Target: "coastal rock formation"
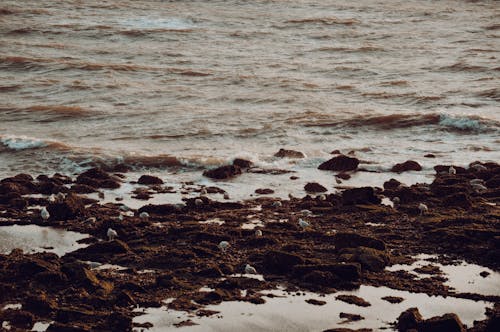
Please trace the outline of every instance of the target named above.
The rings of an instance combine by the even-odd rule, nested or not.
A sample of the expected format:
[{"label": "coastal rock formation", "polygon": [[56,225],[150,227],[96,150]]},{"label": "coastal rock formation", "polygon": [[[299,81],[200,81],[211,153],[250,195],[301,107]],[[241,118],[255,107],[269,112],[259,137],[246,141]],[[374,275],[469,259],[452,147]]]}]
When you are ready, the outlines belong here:
[{"label": "coastal rock formation", "polygon": [[412,160],[409,160],[402,163],[399,163],[393,166],[391,170],[393,172],[400,173],[408,171],[421,171],[422,169],[421,165],[417,162]]},{"label": "coastal rock formation", "polygon": [[147,175],[143,175],[138,179],[138,183],[140,184],[147,185],[153,185],[162,184],[164,183],[163,180],[155,176]]},{"label": "coastal rock formation", "polygon": [[282,158],[286,158],[297,159],[304,158],[305,156],[302,152],[298,151],[284,149],[280,149],[277,153],[274,154],[275,157]]},{"label": "coastal rock formation", "polygon": [[357,158],[351,157],[344,155],[338,155],[319,165],[318,169],[323,170],[338,171],[343,172],[356,170],[360,162]]},{"label": "coastal rock formation", "polygon": [[326,192],[327,190],[328,189],[318,183],[314,182],[312,183],[308,183],[304,186],[304,190],[307,192],[312,193],[317,193]]},{"label": "coastal rock formation", "polygon": [[204,170],[203,175],[210,178],[219,180],[232,178],[238,175],[242,174],[241,168],[237,166],[233,165],[225,165],[227,166],[223,166],[210,170],[205,171]]}]

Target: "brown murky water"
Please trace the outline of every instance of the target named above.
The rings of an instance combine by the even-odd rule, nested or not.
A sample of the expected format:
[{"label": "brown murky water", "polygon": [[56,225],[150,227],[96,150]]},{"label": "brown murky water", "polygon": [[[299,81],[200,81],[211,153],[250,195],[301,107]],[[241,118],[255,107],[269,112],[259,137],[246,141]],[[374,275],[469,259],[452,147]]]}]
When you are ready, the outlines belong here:
[{"label": "brown murky water", "polygon": [[[499,160],[500,126],[500,61],[500,8],[495,1],[281,1],[4,1],[0,5],[0,175],[4,176],[23,171],[34,173],[61,171],[70,173],[98,161],[107,163],[119,160],[147,168],[167,168],[180,162],[188,171],[193,167],[219,164],[236,157],[249,158],[263,166],[292,167],[296,170],[314,169],[333,149],[354,150],[361,159],[371,161],[371,167],[384,170],[393,164],[410,158],[420,160],[429,168],[439,162],[467,163],[474,160]],[[281,146],[306,152],[307,158],[291,166],[271,157]],[[439,158],[429,161],[421,160],[425,153],[434,153]]]}]

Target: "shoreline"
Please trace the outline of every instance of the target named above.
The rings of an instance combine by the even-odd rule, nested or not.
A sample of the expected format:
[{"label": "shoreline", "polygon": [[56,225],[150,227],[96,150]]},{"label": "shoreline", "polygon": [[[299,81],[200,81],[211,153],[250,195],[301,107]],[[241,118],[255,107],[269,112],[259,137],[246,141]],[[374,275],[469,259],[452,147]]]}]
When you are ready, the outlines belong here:
[{"label": "shoreline", "polygon": [[[324,193],[321,184],[311,184],[308,196],[283,199],[264,195],[241,201],[232,201],[216,186],[198,186],[191,183],[180,189],[173,188],[159,178],[145,174],[135,184],[133,196],[142,196],[143,206],[135,210],[127,206],[128,198],[118,194],[113,202],[103,202],[101,190],[119,191],[126,183],[126,169],[91,169],[73,178],[61,175],[32,177],[26,174],[0,180],[0,230],[11,225],[30,225],[47,226],[88,235],[77,243],[86,246],[60,256],[50,253],[29,253],[16,250],[1,255],[0,306],[21,302],[23,308],[0,310],[0,319],[16,328],[31,328],[36,321],[54,322],[46,331],[62,331],[72,325],[74,331],[103,330],[128,331],[133,328],[148,328],[150,324],[133,322],[134,308],[162,307],[164,299],[175,298],[167,308],[194,313],[197,317],[217,315],[204,307],[231,301],[239,301],[263,305],[269,298],[265,291],[281,288],[289,292],[313,292],[319,295],[354,290],[361,286],[386,287],[396,290],[488,302],[488,318],[467,327],[472,331],[488,331],[500,318],[500,293],[482,294],[450,288],[446,279],[454,279],[442,270],[464,261],[484,267],[485,279],[496,277],[500,268],[499,234],[500,166],[495,163],[473,163],[467,168],[454,166],[455,175],[449,170],[450,166],[437,166],[433,183],[407,186],[396,180],[385,181],[384,188],[362,187],[345,189],[341,192]],[[222,181],[252,170],[251,164],[241,161],[205,173]],[[330,165],[339,179],[358,172],[358,163],[352,157],[337,155]],[[388,267],[412,264],[420,254],[436,255],[418,269],[424,277],[402,270],[391,271]],[[180,204],[160,204],[151,197],[175,191],[192,195]],[[262,278],[256,279],[244,273],[245,263],[254,266]],[[119,236],[114,241],[107,241],[106,233],[109,228],[115,229]],[[414,327],[436,324],[432,319],[419,320]],[[39,211],[44,205],[51,216],[44,222]],[[419,168],[411,163],[404,163],[401,172]],[[98,269],[104,264],[111,264],[125,269]],[[227,241],[230,246],[222,251],[218,246],[221,241]],[[274,176],[281,170],[258,170]],[[311,225],[302,229],[298,219],[305,220]],[[428,210],[421,214],[419,204],[425,204]],[[188,317],[182,325],[195,324]],[[485,188],[474,186],[474,179]]]}]

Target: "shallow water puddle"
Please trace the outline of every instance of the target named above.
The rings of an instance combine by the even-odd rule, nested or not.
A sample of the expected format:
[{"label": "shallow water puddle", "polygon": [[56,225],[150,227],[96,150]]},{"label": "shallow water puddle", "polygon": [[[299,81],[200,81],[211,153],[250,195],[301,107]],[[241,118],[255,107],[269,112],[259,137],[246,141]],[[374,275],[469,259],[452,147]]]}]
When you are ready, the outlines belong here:
[{"label": "shallow water puddle", "polygon": [[0,253],[4,254],[8,254],[14,249],[18,248],[27,253],[46,252],[51,252],[56,254],[62,256],[69,252],[88,246],[87,244],[81,244],[76,242],[89,236],[88,235],[64,230],[51,227],[43,227],[35,225],[12,225],[10,226],[4,226],[0,227]]},{"label": "shallow water puddle", "polygon": [[[275,290],[264,292],[276,296],[269,298],[265,297],[267,303],[259,305],[243,302],[224,302],[219,305],[210,305],[205,308],[221,312],[211,317],[197,317],[196,315],[167,309],[167,307],[142,309],[137,309],[145,314],[134,318],[134,322],[141,323],[149,322],[154,325],[148,332],[176,330],[175,324],[190,319],[199,325],[182,327],[182,331],[285,331],[315,331],[338,327],[342,327],[354,329],[361,328],[391,328],[389,324],[395,321],[401,312],[411,307],[418,307],[424,318],[440,315],[451,312],[456,313],[467,326],[472,326],[474,320],[484,319],[485,308],[494,305],[487,302],[436,296],[389,289],[385,287],[362,286],[356,291],[345,291],[324,296],[315,293],[303,292],[298,295],[292,295],[282,290]],[[359,296],[371,303],[371,307],[361,307],[339,301],[334,298],[341,294],[349,294]],[[363,315],[363,320],[356,322],[346,323],[338,316],[342,312]],[[392,304],[381,299],[385,296],[397,296],[405,299],[402,303]],[[325,301],[325,305],[319,306],[306,303],[310,299]]]},{"label": "shallow water puddle", "polygon": [[[494,271],[488,268],[479,265],[467,263],[463,261],[456,265],[443,265],[434,261],[439,257],[436,255],[421,254],[414,257],[416,261],[409,265],[398,264],[385,268],[389,271],[394,271],[403,270],[415,275],[419,278],[425,278],[429,275],[413,271],[417,268],[429,265],[437,266],[443,272],[444,276],[448,279],[444,284],[455,289],[456,293],[474,293],[484,295],[495,295],[500,296],[500,273]],[[481,276],[481,272],[487,272],[487,275]]]}]

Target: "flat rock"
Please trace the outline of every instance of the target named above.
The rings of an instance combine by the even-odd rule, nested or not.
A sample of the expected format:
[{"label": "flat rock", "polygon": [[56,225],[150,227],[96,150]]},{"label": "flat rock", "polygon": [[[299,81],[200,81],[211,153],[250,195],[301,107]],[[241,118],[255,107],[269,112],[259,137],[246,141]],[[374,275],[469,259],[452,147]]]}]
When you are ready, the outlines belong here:
[{"label": "flat rock", "polygon": [[375,193],[374,189],[371,187],[361,187],[359,188],[347,189],[342,192],[342,201],[344,205],[367,204],[380,204],[381,200]]},{"label": "flat rock", "polygon": [[138,180],[138,184],[147,185],[153,185],[162,184],[164,183],[163,180],[155,176],[147,175],[142,175]]},{"label": "flat rock", "polygon": [[314,193],[326,192],[327,190],[327,188],[318,183],[314,182],[310,183],[307,183],[304,187],[305,192]]}]

